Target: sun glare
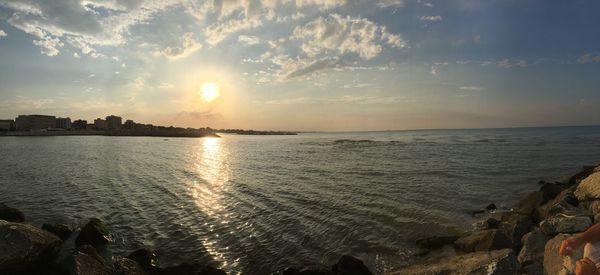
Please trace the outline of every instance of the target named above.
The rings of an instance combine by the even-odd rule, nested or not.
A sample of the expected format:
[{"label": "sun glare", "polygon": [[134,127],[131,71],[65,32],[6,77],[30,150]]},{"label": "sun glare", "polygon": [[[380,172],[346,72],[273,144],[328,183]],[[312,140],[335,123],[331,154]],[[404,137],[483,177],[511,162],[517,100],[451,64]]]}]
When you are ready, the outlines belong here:
[{"label": "sun glare", "polygon": [[212,82],[206,82],[201,85],[200,91],[200,95],[203,101],[207,102],[211,102],[217,99],[220,95],[220,91],[218,83]]}]

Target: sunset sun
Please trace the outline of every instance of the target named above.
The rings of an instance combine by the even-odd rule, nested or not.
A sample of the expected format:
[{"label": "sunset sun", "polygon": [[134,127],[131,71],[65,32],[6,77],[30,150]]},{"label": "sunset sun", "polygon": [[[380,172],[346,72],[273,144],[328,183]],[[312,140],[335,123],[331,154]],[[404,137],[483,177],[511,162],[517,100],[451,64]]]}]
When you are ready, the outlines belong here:
[{"label": "sunset sun", "polygon": [[220,88],[218,83],[214,82],[206,82],[201,85],[199,93],[201,97],[202,101],[210,103],[211,102],[217,99],[220,95]]}]

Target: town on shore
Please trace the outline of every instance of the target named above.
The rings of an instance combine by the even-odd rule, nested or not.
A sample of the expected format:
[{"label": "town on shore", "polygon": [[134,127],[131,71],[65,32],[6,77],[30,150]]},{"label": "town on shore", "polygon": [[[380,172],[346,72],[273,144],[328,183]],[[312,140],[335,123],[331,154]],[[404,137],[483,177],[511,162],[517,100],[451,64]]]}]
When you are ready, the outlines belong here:
[{"label": "town on shore", "polygon": [[243,135],[296,135],[296,132],[282,131],[262,131],[238,129],[213,129],[209,127],[197,128],[188,128],[169,126],[158,126],[150,124],[138,123],[132,120],[123,120],[121,116],[109,115],[104,119],[98,118],[89,124],[87,120],[79,119],[73,121],[68,117],[59,117],[51,115],[19,115],[14,119],[0,119],[0,135],[11,136],[70,136],[93,135],[118,136],[146,136],[169,137],[219,137],[218,133],[223,133]]}]

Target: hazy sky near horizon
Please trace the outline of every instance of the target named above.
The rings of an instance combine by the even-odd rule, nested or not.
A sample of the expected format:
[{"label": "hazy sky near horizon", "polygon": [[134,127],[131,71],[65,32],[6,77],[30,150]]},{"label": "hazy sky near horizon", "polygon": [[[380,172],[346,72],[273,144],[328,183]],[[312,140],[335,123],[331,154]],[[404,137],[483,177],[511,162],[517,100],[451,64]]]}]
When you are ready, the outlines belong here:
[{"label": "hazy sky near horizon", "polygon": [[[13,118],[19,114],[50,114],[90,120],[112,114],[144,123],[198,127],[309,130],[363,130],[532,126],[600,124],[600,30],[600,1],[491,0],[487,1],[465,0],[225,0],[198,1],[180,0],[10,0],[0,0],[0,118]],[[200,90],[204,83],[215,83],[221,95],[210,103],[202,97]]]}]

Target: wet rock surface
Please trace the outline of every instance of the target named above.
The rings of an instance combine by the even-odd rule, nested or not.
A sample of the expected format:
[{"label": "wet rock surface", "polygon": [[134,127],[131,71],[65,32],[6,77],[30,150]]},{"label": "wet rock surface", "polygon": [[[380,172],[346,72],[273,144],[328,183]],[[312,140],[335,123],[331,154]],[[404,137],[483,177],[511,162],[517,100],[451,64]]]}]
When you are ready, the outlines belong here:
[{"label": "wet rock surface", "polygon": [[77,246],[86,245],[91,245],[95,247],[99,247],[107,244],[111,239],[108,231],[106,227],[102,221],[96,218],[92,218],[85,225],[81,230],[75,241]]},{"label": "wet rock surface", "polygon": [[3,203],[0,203],[0,220],[3,220],[11,222],[24,222],[25,220],[24,214],[20,211],[14,208],[8,206]]}]

